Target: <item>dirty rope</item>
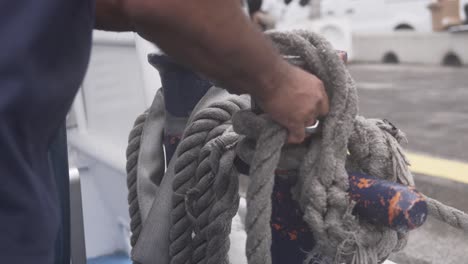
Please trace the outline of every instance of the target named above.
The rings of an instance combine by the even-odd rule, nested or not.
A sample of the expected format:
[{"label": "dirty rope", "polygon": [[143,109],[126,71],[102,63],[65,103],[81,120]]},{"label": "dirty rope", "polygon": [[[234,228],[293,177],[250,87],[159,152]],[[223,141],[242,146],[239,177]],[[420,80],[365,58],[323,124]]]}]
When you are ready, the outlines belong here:
[{"label": "dirty rope", "polygon": [[[272,32],[268,34],[281,53],[293,63],[318,76],[324,83],[330,99],[330,112],[323,121],[322,136],[310,141],[309,146],[283,147],[287,134],[285,130],[267,117],[247,110],[248,102],[241,97],[214,104],[198,113],[188,126],[176,153],[175,174],[173,189],[170,238],[170,248],[171,264],[204,263],[228,263],[229,236],[232,219],[238,209],[238,174],[233,164],[236,154],[250,165],[246,223],[247,240],[246,253],[249,264],[271,263],[270,251],[271,239],[270,221],[271,215],[271,194],[274,182],[274,170],[280,164],[298,170],[297,183],[292,192],[304,212],[304,218],[318,243],[314,251],[309,253],[306,264],[319,260],[323,263],[349,263],[356,264],[379,263],[386,259],[390,253],[401,250],[406,244],[408,234],[395,231],[385,227],[377,227],[362,221],[351,214],[354,204],[348,199],[348,171],[363,172],[391,181],[414,186],[413,178],[408,168],[408,163],[399,144],[405,140],[403,133],[387,122],[357,116],[357,94],[354,81],[328,42],[318,35],[303,31],[288,32]],[[137,120],[129,141],[127,170],[128,174],[130,213],[132,217],[132,246],[136,240],[141,229],[141,217],[138,213],[137,194],[134,187],[139,140],[144,115]],[[468,232],[468,215],[427,197],[430,215]]]}]

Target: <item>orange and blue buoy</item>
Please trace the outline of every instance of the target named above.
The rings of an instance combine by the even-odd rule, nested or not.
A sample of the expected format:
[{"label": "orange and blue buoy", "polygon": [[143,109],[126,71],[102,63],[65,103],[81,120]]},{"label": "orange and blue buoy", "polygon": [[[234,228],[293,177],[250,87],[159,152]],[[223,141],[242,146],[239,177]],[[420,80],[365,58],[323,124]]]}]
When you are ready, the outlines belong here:
[{"label": "orange and blue buoy", "polygon": [[[416,190],[414,186],[407,186],[360,173],[349,173],[349,187],[348,194],[351,200],[355,202],[354,214],[359,216],[360,220],[369,222],[377,226],[385,226],[402,232],[411,230],[421,226],[426,221],[428,213],[428,208],[424,196]],[[240,173],[249,174],[249,165],[244,162],[239,158],[236,158],[235,164]],[[277,170],[275,175],[296,175],[297,171],[291,171]],[[292,211],[293,206],[290,207]]]},{"label": "orange and blue buoy", "polygon": [[[414,229],[420,226],[425,222],[428,212],[427,205],[423,195],[413,187],[387,181],[359,173],[350,173],[348,196],[355,202],[354,213],[362,221],[366,221],[378,226],[386,226],[398,231],[406,231]],[[296,183],[295,181],[297,174],[297,170],[286,170],[276,169],[275,174],[275,183],[272,195],[272,215],[270,224],[272,233],[271,255],[273,264],[290,263],[303,263],[307,252],[314,248],[315,244],[312,232],[303,218],[303,213],[298,203],[293,198],[291,190]],[[249,165],[237,157],[234,163],[239,172],[248,175],[249,171]],[[316,259],[314,263],[323,263],[323,260]]]},{"label": "orange and blue buoy", "polygon": [[356,203],[353,213],[357,215],[362,219],[376,225],[386,226],[398,231],[406,231],[414,229],[421,226],[426,220],[428,213],[427,204],[423,195],[413,187],[387,181],[371,176],[359,173],[351,173],[349,176],[349,197]]}]

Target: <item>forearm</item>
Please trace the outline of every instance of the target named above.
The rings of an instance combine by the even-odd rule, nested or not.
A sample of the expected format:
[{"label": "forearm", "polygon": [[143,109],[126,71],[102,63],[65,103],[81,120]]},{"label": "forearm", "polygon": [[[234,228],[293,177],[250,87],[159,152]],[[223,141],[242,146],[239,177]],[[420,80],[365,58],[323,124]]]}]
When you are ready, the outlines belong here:
[{"label": "forearm", "polygon": [[146,39],[157,44],[162,50],[172,57],[222,84],[226,88],[237,93],[249,93],[255,96],[265,95],[269,89],[274,89],[280,76],[287,70],[286,64],[280,57],[270,43],[242,12],[239,0],[127,0],[126,9],[130,12],[130,17],[136,31]]},{"label": "forearm", "polygon": [[232,92],[251,94],[266,113],[289,130],[289,143],[301,143],[305,137],[304,127],[315,123],[316,118],[328,113],[328,100],[322,82],[314,76],[287,64],[263,35],[242,12],[239,0],[97,0],[97,28],[116,31],[134,30],[148,40],[156,44],[165,52],[176,60],[217,81]]},{"label": "forearm", "polygon": [[124,8],[124,0],[95,0],[95,13],[96,11],[95,20],[95,29],[109,31],[123,32],[126,31],[134,31],[133,26]]}]

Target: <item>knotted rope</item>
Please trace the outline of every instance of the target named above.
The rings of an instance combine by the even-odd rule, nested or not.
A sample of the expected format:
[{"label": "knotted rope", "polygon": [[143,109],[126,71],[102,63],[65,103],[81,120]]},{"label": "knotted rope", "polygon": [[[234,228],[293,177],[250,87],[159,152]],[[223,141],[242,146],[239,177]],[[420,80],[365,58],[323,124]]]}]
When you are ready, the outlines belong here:
[{"label": "knotted rope", "polygon": [[[205,146],[225,132],[228,127],[233,114],[243,108],[247,108],[247,104],[245,100],[234,100],[215,104],[203,110],[198,114],[196,119],[188,126],[184,134],[184,138],[177,149],[177,161],[175,164],[175,176],[173,186],[174,195],[172,199],[173,207],[171,215],[172,226],[170,232],[170,248],[171,264],[187,263],[191,263],[193,253],[193,260],[196,264],[203,256],[201,252],[207,245],[207,240],[203,238],[204,234],[210,232],[205,230],[208,226],[207,222],[202,220],[211,218],[212,204],[217,192],[216,190],[209,190],[209,185],[205,186],[203,194],[200,190],[195,189],[191,191],[193,197],[197,192],[204,195],[199,197],[199,203],[190,206],[195,208],[190,216],[187,212],[185,200],[190,188],[196,185],[196,179],[200,182],[207,181],[211,185],[210,178],[216,170],[208,166],[210,165],[208,161],[210,152],[203,148]],[[193,224],[198,224],[199,233],[203,231],[199,236],[195,236],[192,243]],[[219,248],[220,245],[212,245]],[[223,263],[222,261],[212,263]],[[235,215],[236,207],[234,213],[231,218]],[[220,254],[215,251],[214,254]]]},{"label": "knotted rope", "polygon": [[[271,215],[271,194],[274,182],[274,171],[280,163],[298,170],[297,181],[292,193],[304,212],[304,218],[313,232],[318,245],[304,262],[368,264],[383,262],[391,252],[401,250],[406,244],[407,234],[361,221],[351,214],[354,204],[348,198],[348,171],[362,172],[391,181],[413,186],[414,182],[399,142],[404,141],[404,135],[389,123],[357,116],[357,94],[354,81],[328,42],[319,36],[308,32],[296,31],[289,33],[272,32],[268,34],[283,55],[308,71],[318,76],[324,83],[330,99],[330,112],[323,121],[322,137],[313,138],[307,146],[283,147],[288,132],[265,116],[258,116],[247,110],[247,102],[242,98],[217,103],[199,112],[188,126],[177,152],[173,189],[170,238],[170,249],[171,263],[229,263],[228,257],[230,224],[238,206],[238,180],[233,161],[236,154],[251,165],[249,175],[251,180],[247,194],[247,212],[246,223],[247,239],[246,252],[250,264],[271,263],[270,251],[271,239],[270,221]],[[429,212],[436,217],[468,232],[468,218],[466,214],[428,198]],[[235,133],[230,129],[232,119]]]}]

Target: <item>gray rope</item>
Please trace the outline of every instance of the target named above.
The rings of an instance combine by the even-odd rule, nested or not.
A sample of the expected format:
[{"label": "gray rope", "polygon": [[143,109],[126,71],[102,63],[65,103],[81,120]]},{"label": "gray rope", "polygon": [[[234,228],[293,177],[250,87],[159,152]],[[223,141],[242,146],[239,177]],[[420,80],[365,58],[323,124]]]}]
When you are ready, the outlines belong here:
[{"label": "gray rope", "polygon": [[[375,263],[386,258],[399,244],[399,237],[395,231],[383,228],[378,230],[367,224],[362,224],[351,214],[352,208],[347,195],[348,183],[348,175],[346,171],[348,140],[353,133],[357,109],[357,95],[355,85],[349,74],[329,44],[319,36],[301,31],[291,33],[282,33],[274,32],[269,34],[282,54],[301,60],[302,67],[318,76],[324,83],[331,102],[331,109],[323,124],[322,139],[312,141],[299,169],[298,183],[294,192],[304,212],[304,218],[313,232],[318,244],[316,251],[311,253],[310,260],[316,259],[319,254],[323,260],[327,259],[335,262],[358,263]],[[270,124],[265,127],[255,116],[243,114],[238,120],[234,119],[234,129],[241,134],[253,130],[262,131],[258,138],[255,156],[265,152],[265,158],[258,163],[254,157],[250,175],[252,179],[249,189],[259,192],[263,190],[270,190],[272,183],[271,176],[278,163],[281,147],[284,142],[286,132],[281,129],[275,130],[275,126]],[[248,236],[247,255],[250,263],[271,263],[269,256],[269,241],[271,236],[269,226],[271,204],[262,201],[258,207],[256,199],[248,196],[248,210],[253,216],[246,226]],[[269,199],[268,194],[262,193],[264,199]],[[261,140],[268,139],[266,144],[261,144]],[[260,130],[251,127],[264,127]],[[386,152],[393,151],[386,148]],[[268,167],[261,167],[266,163]],[[268,176],[271,181],[266,181]],[[263,244],[263,239],[268,242]]]},{"label": "gray rope", "polygon": [[[209,259],[218,254],[227,247],[222,243],[214,243],[213,246],[209,246],[210,241],[216,241],[220,239],[208,239],[210,233],[224,238],[221,232],[214,232],[210,231],[219,221],[214,220],[211,214],[212,209],[216,202],[220,200],[217,196],[215,190],[221,190],[214,186],[221,176],[216,175],[220,168],[225,170],[230,167],[225,166],[226,161],[223,164],[223,157],[229,146],[235,143],[239,137],[236,133],[228,133],[227,134],[217,137],[212,140],[202,148],[201,155],[201,161],[196,173],[196,184],[188,191],[186,199],[186,205],[188,212],[193,219],[193,223],[195,227],[193,241],[194,250],[192,258],[192,263],[210,263]],[[237,212],[237,202],[231,201],[227,210],[231,208]],[[213,254],[207,253],[207,250],[211,250]],[[235,190],[237,192],[238,187],[234,186]],[[232,160],[226,164],[232,164]],[[225,175],[224,171],[221,175]]]},{"label": "gray rope", "polygon": [[[355,84],[344,66],[329,43],[321,37],[315,34],[301,31],[292,33],[272,33],[272,38],[275,43],[279,43],[279,48],[282,53],[293,54],[304,60],[304,68],[310,72],[314,73],[323,81],[330,99],[330,111],[323,123],[323,129],[321,142],[312,141],[308,151],[299,169],[298,185],[300,187],[298,195],[300,204],[304,211],[304,219],[309,225],[318,243],[318,247],[323,255],[340,261],[353,251],[353,259],[359,255],[354,252],[361,248],[354,241],[355,233],[357,229],[357,223],[350,214],[350,205],[347,198],[348,178],[345,166],[347,154],[348,140],[351,134],[357,110],[357,94]],[[371,255],[370,250],[364,255]]]},{"label": "gray rope", "polygon": [[426,196],[427,202],[428,204],[429,214],[437,219],[442,221],[454,227],[462,230],[468,233],[468,214],[465,213],[457,209],[445,205],[438,201]]},{"label": "gray rope", "polygon": [[209,222],[204,232],[208,242],[207,247],[207,264],[229,264],[228,253],[230,246],[229,236],[231,229],[231,225],[232,219],[237,212],[239,203],[239,185],[238,174],[234,167],[234,160],[236,154],[232,147],[239,137],[236,133],[227,133],[214,142],[213,152],[210,159],[215,177],[212,187],[216,202],[213,205],[209,213]]},{"label": "gray rope", "polygon": [[[274,183],[274,172],[277,166],[280,156],[280,151],[285,142],[287,136],[287,132],[273,121],[269,120],[263,125],[264,129],[260,133],[250,169],[249,173],[251,180],[247,192],[247,212],[245,225],[247,234],[246,252],[248,263],[271,263],[271,256],[270,252],[271,242],[271,232],[270,228],[271,210],[271,195]],[[239,133],[239,122],[235,122],[235,127]]]},{"label": "gray rope", "polygon": [[142,131],[148,115],[147,111],[139,116],[137,118],[134,123],[134,126],[129,135],[128,144],[126,152],[127,164],[126,162],[127,182],[127,187],[129,191],[128,196],[129,209],[130,219],[130,225],[131,235],[130,242],[132,247],[134,247],[137,241],[142,228],[142,221],[138,202],[137,185],[137,166],[140,147]]},{"label": "gray rope", "polygon": [[[312,141],[300,167],[296,195],[305,213],[304,218],[314,233],[318,246],[308,259],[316,259],[317,254],[336,263],[343,262],[361,264],[381,262],[387,258],[391,252],[401,250],[407,242],[407,234],[394,231],[388,228],[376,228],[368,224],[359,222],[351,213],[353,205],[347,197],[348,179],[346,168],[352,162],[347,154],[348,148],[355,161],[360,163],[357,167],[362,171],[370,171],[374,175],[385,179],[411,185],[415,184],[408,167],[408,163],[398,143],[404,140],[404,135],[390,124],[379,120],[366,120],[357,116],[357,95],[354,82],[328,43],[319,36],[301,31],[292,33],[270,33],[270,36],[283,54],[305,60],[301,64],[307,70],[314,73],[324,82],[331,101],[331,110],[324,122],[321,142]],[[431,214],[454,226],[466,228],[467,214],[428,199]],[[263,151],[267,153],[280,152],[275,146],[283,144],[280,137],[274,138],[270,137],[269,143],[261,148],[257,147],[256,152]],[[269,247],[257,247],[258,244],[247,244],[247,255],[262,256],[268,254]],[[252,125],[255,121],[246,121],[253,116],[244,115],[239,122],[234,122],[235,130],[241,134],[249,129],[245,124]],[[253,179],[271,175],[271,170],[254,168],[259,164],[254,164],[250,175]],[[247,228],[248,237],[268,237],[269,230],[259,229],[251,232],[249,224]],[[270,188],[269,182],[252,182],[250,188],[257,190]],[[270,154],[270,159],[263,162],[274,162],[272,167],[278,164],[276,154]],[[262,208],[256,208],[258,216],[254,221],[261,222]],[[249,259],[249,263],[260,263],[255,259]],[[360,133],[366,136],[358,138],[353,136]]]},{"label": "gray rope", "polygon": [[[173,186],[174,195],[172,200],[173,204],[171,215],[172,226],[170,232],[170,248],[171,264],[186,263],[190,263],[192,258],[193,246],[192,240],[193,224],[187,212],[185,204],[185,198],[190,188],[195,184],[193,176],[197,170],[198,166],[200,162],[199,157],[203,146],[212,139],[218,136],[220,131],[225,131],[216,128],[220,126],[224,126],[225,122],[230,122],[233,113],[246,106],[242,100],[231,100],[229,101],[215,104],[199,112],[194,120],[187,128],[184,134],[184,138],[177,149],[177,160],[175,166],[175,176]],[[198,243],[195,248],[195,252],[199,252],[199,247],[203,247],[203,243]]]},{"label": "gray rope", "polygon": [[352,171],[360,170],[369,175],[381,175],[380,177],[388,181],[397,182],[407,185],[414,186],[414,182],[413,177],[408,167],[409,163],[403,152],[402,148],[399,144],[406,141],[405,134],[387,122],[376,119],[369,119],[359,116],[356,117],[353,132],[349,140],[348,149],[351,155],[348,158],[357,163],[355,168],[348,169]]}]

